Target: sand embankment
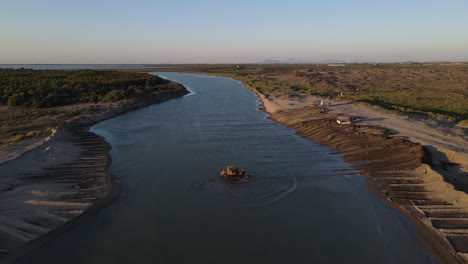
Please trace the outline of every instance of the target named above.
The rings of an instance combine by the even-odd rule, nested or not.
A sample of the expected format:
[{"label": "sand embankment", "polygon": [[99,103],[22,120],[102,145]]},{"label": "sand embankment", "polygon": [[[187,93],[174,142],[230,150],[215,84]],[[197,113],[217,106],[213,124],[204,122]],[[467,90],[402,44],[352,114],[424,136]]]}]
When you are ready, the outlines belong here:
[{"label": "sand embankment", "polygon": [[[460,181],[458,187],[464,187],[467,166],[464,133],[460,135],[438,131],[433,131],[421,122],[413,122],[404,117],[393,116],[374,110],[372,106],[366,106],[349,102],[332,102],[328,112],[322,113],[319,107],[310,106],[317,98],[294,96],[280,96],[258,94],[263,103],[263,107],[270,115],[272,119],[294,129],[297,133],[340,152],[345,160],[351,163],[355,169],[368,176],[369,189],[393,206],[411,217],[416,224],[416,229],[422,243],[440,263],[468,263],[468,195],[464,192],[455,190],[453,185],[447,182]],[[339,125],[336,121],[337,113],[342,113],[357,116],[358,120],[352,125]],[[446,167],[444,162],[460,163],[458,166]],[[448,154],[443,154],[443,150],[449,150]]]},{"label": "sand embankment", "polygon": [[29,148],[21,148],[22,144],[16,146],[15,155],[22,155],[14,159],[10,158],[0,166],[0,210],[0,262],[12,263],[32,249],[53,238],[97,212],[117,197],[118,193],[118,185],[108,172],[107,168],[111,162],[108,154],[111,147],[103,138],[89,131],[90,127],[99,122],[123,113],[184,95],[189,93],[183,86],[179,86],[158,94],[135,100],[122,102],[98,114],[82,117],[58,128],[48,140],[42,140],[42,144],[33,149]]}]

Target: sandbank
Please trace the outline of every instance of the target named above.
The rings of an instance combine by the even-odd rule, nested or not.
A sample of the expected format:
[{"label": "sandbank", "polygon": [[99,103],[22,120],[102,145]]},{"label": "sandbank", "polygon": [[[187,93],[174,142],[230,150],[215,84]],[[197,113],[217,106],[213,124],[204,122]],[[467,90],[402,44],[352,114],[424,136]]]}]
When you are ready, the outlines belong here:
[{"label": "sandbank", "polygon": [[[325,114],[315,104],[321,98],[296,94],[262,94],[255,91],[261,101],[263,110],[270,114],[270,118],[293,129],[299,134],[342,153],[344,160],[352,164],[353,168],[367,176],[366,182],[369,190],[391,206],[410,218],[413,222],[420,242],[439,263],[468,263],[468,194],[457,189],[465,190],[468,166],[466,132],[462,129],[434,126],[424,121],[390,113],[380,108],[364,104],[345,101],[333,101]],[[336,117],[341,114],[351,115],[357,119],[353,125],[339,125],[336,121]]]},{"label": "sandbank", "polygon": [[98,212],[118,197],[119,191],[118,181],[107,169],[111,163],[109,153],[111,146],[101,137],[89,131],[92,126],[99,122],[136,109],[182,96],[188,93],[184,86],[178,84],[175,88],[142,98],[127,100],[107,105],[102,112],[89,116],[83,116],[58,127],[49,137],[30,140],[35,144],[26,144],[22,142],[16,145],[9,145],[5,153],[11,152],[11,155],[3,155],[0,161],[0,204],[2,211],[0,218],[0,263],[14,263],[33,249],[54,238]]}]

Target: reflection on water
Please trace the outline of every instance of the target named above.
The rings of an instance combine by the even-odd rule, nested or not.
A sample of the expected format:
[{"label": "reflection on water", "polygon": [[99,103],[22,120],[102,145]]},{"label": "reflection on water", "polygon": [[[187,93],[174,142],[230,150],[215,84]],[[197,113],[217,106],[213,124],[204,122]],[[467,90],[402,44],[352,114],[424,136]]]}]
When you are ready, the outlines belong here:
[{"label": "reflection on water", "polygon": [[[412,227],[408,221],[365,191],[363,177],[356,175],[338,155],[319,145],[294,134],[292,130],[269,120],[266,114],[257,110],[258,99],[238,83],[230,79],[178,73],[161,73],[162,76],[182,83],[195,93],[188,96],[126,114],[96,125],[92,130],[105,137],[112,145],[112,170],[123,184],[120,198],[92,219],[32,253],[21,263],[63,263],[65,258],[67,263],[431,263],[430,259],[416,242]],[[249,183],[228,184],[215,175],[228,165],[236,165],[255,177]]]}]

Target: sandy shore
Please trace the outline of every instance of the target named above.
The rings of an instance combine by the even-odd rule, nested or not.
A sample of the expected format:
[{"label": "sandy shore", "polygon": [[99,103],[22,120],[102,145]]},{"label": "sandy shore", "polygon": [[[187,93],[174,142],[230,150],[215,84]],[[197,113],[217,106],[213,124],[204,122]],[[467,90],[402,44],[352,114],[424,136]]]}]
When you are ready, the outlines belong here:
[{"label": "sandy shore", "polygon": [[[455,190],[454,185],[461,190],[466,190],[468,162],[466,133],[463,128],[436,125],[419,120],[387,113],[382,109],[364,104],[342,101],[332,101],[328,113],[321,113],[320,108],[312,105],[321,98],[297,95],[266,95],[257,93],[262,102],[262,106],[272,119],[294,129],[297,133],[331,148],[343,154],[343,158],[352,164],[353,168],[368,176],[367,183],[369,190],[411,219],[415,224],[418,237],[421,243],[439,263],[468,263],[468,196],[465,192]],[[354,125],[338,125],[335,118],[340,114],[345,114],[358,117]]]},{"label": "sandy shore", "polygon": [[103,138],[89,131],[90,127],[97,123],[123,113],[185,95],[189,92],[180,84],[176,89],[166,91],[154,96],[126,101],[107,107],[106,111],[74,120],[58,128],[47,138],[39,138],[26,143],[22,142],[2,150],[10,155],[0,155],[0,209],[2,213],[0,217],[0,263],[13,263],[33,249],[52,239],[91,216],[103,208],[118,196],[118,184],[106,168],[112,163],[108,154],[111,147]]}]

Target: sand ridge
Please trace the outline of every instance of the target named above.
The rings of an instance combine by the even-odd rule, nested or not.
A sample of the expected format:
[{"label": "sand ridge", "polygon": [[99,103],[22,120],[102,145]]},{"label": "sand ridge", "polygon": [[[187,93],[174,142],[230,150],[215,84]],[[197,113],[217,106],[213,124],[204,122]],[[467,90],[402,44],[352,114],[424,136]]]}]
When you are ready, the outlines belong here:
[{"label": "sand ridge", "polygon": [[[272,119],[294,129],[297,133],[343,153],[343,158],[364,175],[369,175],[368,184],[373,191],[392,206],[411,216],[416,224],[422,242],[440,263],[468,263],[468,195],[462,191],[455,190],[454,184],[459,189],[466,187],[467,151],[465,130],[461,129],[452,131],[448,127],[429,126],[422,121],[386,113],[380,108],[353,102],[339,101],[332,101],[327,113],[323,113],[320,108],[312,106],[320,98],[295,94],[290,95],[265,94],[257,93],[265,111],[269,113]],[[335,118],[340,114],[351,115],[358,118],[354,125],[338,125]],[[443,166],[452,163],[459,163],[450,167]]]},{"label": "sand ridge", "polygon": [[[338,114],[343,113],[358,117],[357,124],[369,125],[383,127],[390,130],[415,142],[418,142],[426,146],[430,146],[434,148],[433,155],[437,155],[437,151],[445,153],[445,158],[442,153],[433,160],[437,163],[445,159],[446,162],[459,163],[461,172],[468,172],[468,129],[451,125],[446,121],[447,125],[435,122],[430,120],[426,121],[416,116],[413,118],[393,113],[390,114],[380,107],[362,103],[338,100],[331,100],[330,112]],[[265,95],[258,93],[257,94],[261,99],[267,112],[272,113],[281,110],[287,110],[301,108],[312,105],[316,102],[321,100],[321,98],[312,96],[296,95],[281,95],[269,94]]]},{"label": "sand ridge", "polygon": [[23,148],[23,144],[10,146],[9,150],[15,150],[15,157],[6,155],[0,167],[0,209],[2,213],[0,217],[0,262],[14,263],[29,251],[55,237],[89,217],[103,208],[118,196],[118,185],[107,169],[111,162],[108,153],[111,147],[103,138],[89,131],[90,127],[97,123],[123,113],[185,95],[189,92],[182,85],[178,85],[176,89],[132,101],[125,101],[114,107],[93,115],[74,119],[56,129],[54,133],[46,140],[39,138],[40,143],[32,146]]}]

